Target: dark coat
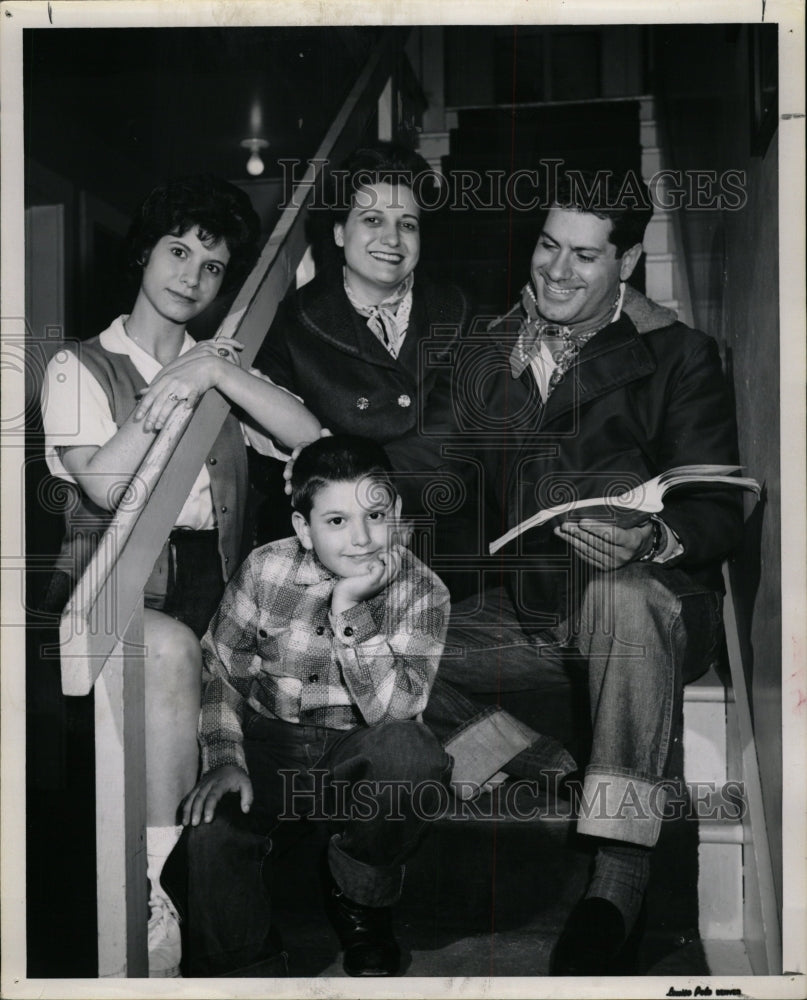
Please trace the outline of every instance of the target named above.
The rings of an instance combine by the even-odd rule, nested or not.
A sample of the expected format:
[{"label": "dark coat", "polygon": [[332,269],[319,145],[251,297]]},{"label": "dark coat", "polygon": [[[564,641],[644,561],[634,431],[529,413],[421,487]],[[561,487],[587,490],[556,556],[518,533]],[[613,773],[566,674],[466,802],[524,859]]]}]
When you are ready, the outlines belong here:
[{"label": "dark coat", "polygon": [[421,488],[445,464],[440,448],[451,425],[450,398],[450,371],[443,358],[467,320],[469,308],[463,293],[454,286],[437,286],[419,272],[415,280],[408,332],[398,359],[392,358],[367,326],[366,320],[353,309],[344,293],[341,271],[328,270],[285,298],[256,359],[256,365],[277,383],[298,394],[323,425],[335,433],[361,434],[384,445],[395,469],[405,474],[415,474],[413,483],[404,482],[404,509],[413,514],[418,507]]},{"label": "dark coat", "polygon": [[[487,338],[469,341],[456,357],[454,390],[465,424],[465,446],[483,465],[488,496],[493,507],[488,534],[495,537],[541,509],[571,498],[600,497],[634,486],[672,467],[700,463],[738,464],[734,410],[714,339],[677,322],[640,335],[626,314],[591,339],[543,406],[530,369],[514,380],[510,374],[509,357],[520,326],[520,309],[515,309],[491,326]],[[720,561],[738,544],[742,528],[741,491],[727,487],[675,491],[666,495],[663,518],[681,540],[684,552],[664,565],[681,567],[699,584],[721,589]],[[524,534],[516,544],[523,555],[536,557],[520,564],[517,603],[528,613],[555,607],[565,614],[570,582],[580,570],[550,525]]]}]

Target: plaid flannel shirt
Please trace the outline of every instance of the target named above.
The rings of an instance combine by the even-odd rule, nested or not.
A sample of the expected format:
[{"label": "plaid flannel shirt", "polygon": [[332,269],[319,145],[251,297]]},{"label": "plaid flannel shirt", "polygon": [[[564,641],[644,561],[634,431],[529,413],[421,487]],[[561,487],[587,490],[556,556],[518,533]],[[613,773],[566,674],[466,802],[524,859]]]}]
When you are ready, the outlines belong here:
[{"label": "plaid flannel shirt", "polygon": [[396,546],[402,565],[396,577],[382,593],[337,615],[330,612],[331,594],[338,579],[293,537],[253,550],[231,581],[202,642],[205,684],[199,727],[203,773],[229,763],[246,769],[243,747],[243,721],[247,706],[262,715],[292,723],[347,729],[396,719],[412,719],[425,708],[443,648],[450,607],[448,591],[437,576],[404,547]]}]

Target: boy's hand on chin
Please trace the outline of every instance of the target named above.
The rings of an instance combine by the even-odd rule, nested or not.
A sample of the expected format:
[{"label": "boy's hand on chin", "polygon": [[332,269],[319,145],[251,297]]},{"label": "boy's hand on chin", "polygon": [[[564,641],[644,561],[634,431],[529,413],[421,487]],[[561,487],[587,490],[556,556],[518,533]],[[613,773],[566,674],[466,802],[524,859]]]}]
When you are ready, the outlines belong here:
[{"label": "boy's hand on chin", "polygon": [[356,576],[341,578],[334,588],[331,604],[333,613],[341,613],[358,604],[375,596],[387,587],[395,578],[400,570],[401,559],[397,552],[391,550],[381,553],[367,565],[366,572]]}]

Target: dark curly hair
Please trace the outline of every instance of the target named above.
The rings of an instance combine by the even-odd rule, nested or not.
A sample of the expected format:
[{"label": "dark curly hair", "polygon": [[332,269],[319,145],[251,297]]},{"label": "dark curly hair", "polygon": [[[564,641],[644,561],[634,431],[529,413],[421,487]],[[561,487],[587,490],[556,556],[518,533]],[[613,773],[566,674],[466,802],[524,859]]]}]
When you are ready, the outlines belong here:
[{"label": "dark curly hair", "polygon": [[356,149],[331,175],[332,195],[330,202],[332,222],[344,223],[351,209],[354,195],[360,187],[379,183],[402,184],[410,189],[421,208],[435,204],[434,192],[439,179],[423,157],[412,150],[398,143],[380,142]]},{"label": "dark curly hair", "polygon": [[612,222],[609,240],[616,248],[616,255],[619,259],[630,248],[643,241],[646,228],[653,214],[653,207],[647,186],[634,170],[620,171],[604,169],[599,171],[583,170],[568,170],[561,172],[550,190],[550,204],[562,208],[588,213]]},{"label": "dark curly hair", "polygon": [[142,269],[156,243],[165,235],[180,235],[195,227],[202,243],[208,246],[223,239],[231,255],[219,293],[228,291],[240,285],[257,259],[260,222],[247,193],[214,175],[200,174],[169,180],[153,189],[136,211],[126,239],[126,258],[128,267],[134,271]]}]

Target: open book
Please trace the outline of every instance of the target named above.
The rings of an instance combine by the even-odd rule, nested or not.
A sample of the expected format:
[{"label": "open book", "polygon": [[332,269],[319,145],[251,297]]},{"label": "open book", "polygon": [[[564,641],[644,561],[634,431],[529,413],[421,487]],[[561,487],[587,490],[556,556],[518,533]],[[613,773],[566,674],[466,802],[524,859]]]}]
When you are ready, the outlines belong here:
[{"label": "open book", "polygon": [[[492,555],[526,531],[544,524],[557,517],[574,516],[580,511],[586,511],[587,516],[600,517],[606,516],[626,527],[646,519],[644,515],[660,512],[663,508],[663,498],[668,491],[674,488],[699,484],[707,485],[716,484],[734,486],[752,491],[759,497],[761,486],[753,479],[730,474],[740,471],[740,466],[713,465],[703,464],[675,467],[627,491],[613,496],[570,501],[542,510],[523,521],[490,544],[489,550]],[[589,508],[602,508],[598,512]]]}]

